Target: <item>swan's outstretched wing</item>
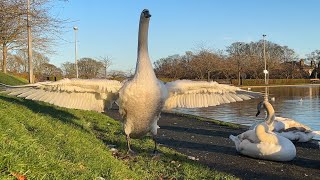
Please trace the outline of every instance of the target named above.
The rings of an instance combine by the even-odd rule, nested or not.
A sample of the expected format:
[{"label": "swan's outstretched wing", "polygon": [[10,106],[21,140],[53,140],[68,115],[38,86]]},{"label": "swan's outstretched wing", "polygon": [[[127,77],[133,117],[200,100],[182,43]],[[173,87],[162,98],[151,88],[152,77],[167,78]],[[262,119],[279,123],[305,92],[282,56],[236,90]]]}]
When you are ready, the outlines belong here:
[{"label": "swan's outstretched wing", "polygon": [[102,112],[107,108],[109,108],[116,99],[118,95],[118,92],[122,85],[119,81],[112,80],[98,79],[64,79],[59,81],[53,82],[43,82],[32,84],[20,86],[10,86],[2,85],[7,93],[11,95],[28,99],[46,102],[52,104],[63,107],[76,109],[91,110]]},{"label": "swan's outstretched wing", "polygon": [[234,102],[239,101],[248,100],[252,98],[260,96],[260,94],[254,92],[242,90],[236,87],[228,85],[220,84],[216,82],[195,81],[187,80],[178,80],[171,82],[167,83],[166,86],[169,92],[169,98],[166,100],[164,108],[166,109],[179,108],[190,108],[203,107],[214,106],[226,103]]}]

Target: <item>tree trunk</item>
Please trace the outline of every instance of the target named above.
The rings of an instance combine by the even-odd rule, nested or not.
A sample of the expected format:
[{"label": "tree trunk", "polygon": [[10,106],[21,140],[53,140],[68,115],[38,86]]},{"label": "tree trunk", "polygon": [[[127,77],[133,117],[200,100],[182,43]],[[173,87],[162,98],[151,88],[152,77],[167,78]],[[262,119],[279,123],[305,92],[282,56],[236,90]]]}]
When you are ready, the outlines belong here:
[{"label": "tree trunk", "polygon": [[238,84],[240,87],[241,83],[241,79],[240,81],[241,75],[240,68],[238,66]]},{"label": "tree trunk", "polygon": [[7,73],[7,47],[6,43],[1,44],[3,45],[3,67],[2,68],[4,73]]}]

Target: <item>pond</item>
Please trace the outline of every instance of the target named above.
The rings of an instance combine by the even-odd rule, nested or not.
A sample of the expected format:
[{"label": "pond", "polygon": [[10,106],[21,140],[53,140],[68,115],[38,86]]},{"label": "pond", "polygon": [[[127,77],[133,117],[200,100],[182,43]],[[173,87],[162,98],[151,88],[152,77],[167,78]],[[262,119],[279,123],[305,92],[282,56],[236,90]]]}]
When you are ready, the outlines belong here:
[{"label": "pond", "polygon": [[[273,106],[275,110],[276,116],[286,117],[293,119],[310,127],[314,130],[320,131],[320,85],[306,85],[303,86],[268,87],[269,95],[269,100],[271,97],[274,101],[270,100],[270,102]],[[257,105],[263,98],[253,99],[245,101],[221,105],[213,107],[202,108],[188,109],[176,109],[173,111],[189,114],[230,122],[249,126],[258,121],[262,121],[264,118],[263,114],[258,117],[255,116],[257,109]],[[265,92],[265,88],[253,88],[250,90],[257,92]]]}]

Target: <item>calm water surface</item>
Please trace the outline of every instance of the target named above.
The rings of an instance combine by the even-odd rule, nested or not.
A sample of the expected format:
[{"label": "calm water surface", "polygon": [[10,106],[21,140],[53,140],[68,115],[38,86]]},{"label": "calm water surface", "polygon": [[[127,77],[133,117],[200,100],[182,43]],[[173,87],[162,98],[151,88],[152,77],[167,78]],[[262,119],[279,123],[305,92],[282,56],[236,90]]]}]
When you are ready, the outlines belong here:
[{"label": "calm water surface", "polygon": [[[316,85],[312,85],[308,86],[301,86],[279,87],[268,87],[269,95],[269,99],[274,97],[275,101],[270,101],[274,108],[277,116],[286,117],[293,119],[310,127],[314,130],[320,131],[320,86]],[[174,111],[201,116],[238,124],[249,125],[249,126],[258,121],[262,121],[264,119],[264,115],[260,115],[260,117],[255,117],[257,110],[257,105],[263,98],[258,99],[254,99],[246,101],[220,105],[220,106],[204,108],[188,109],[175,109]],[[265,88],[253,88],[250,90],[258,92],[265,92]]]}]

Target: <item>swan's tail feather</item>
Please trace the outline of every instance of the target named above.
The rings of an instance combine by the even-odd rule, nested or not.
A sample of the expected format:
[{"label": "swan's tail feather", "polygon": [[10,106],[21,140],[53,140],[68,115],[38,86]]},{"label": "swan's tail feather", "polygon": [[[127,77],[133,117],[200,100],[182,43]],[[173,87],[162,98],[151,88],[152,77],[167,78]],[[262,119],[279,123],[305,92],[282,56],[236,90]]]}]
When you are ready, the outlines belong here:
[{"label": "swan's tail feather", "polygon": [[[312,131],[313,137],[313,139],[318,139],[319,141],[320,137],[320,131]],[[319,144],[320,146],[320,143]]]},{"label": "swan's tail feather", "polygon": [[229,137],[235,144],[237,152],[238,150],[239,152],[239,147],[241,142],[239,138],[236,136],[230,135]]},{"label": "swan's tail feather", "polygon": [[312,131],[312,133],[314,133],[316,135],[320,135],[320,131]]}]

